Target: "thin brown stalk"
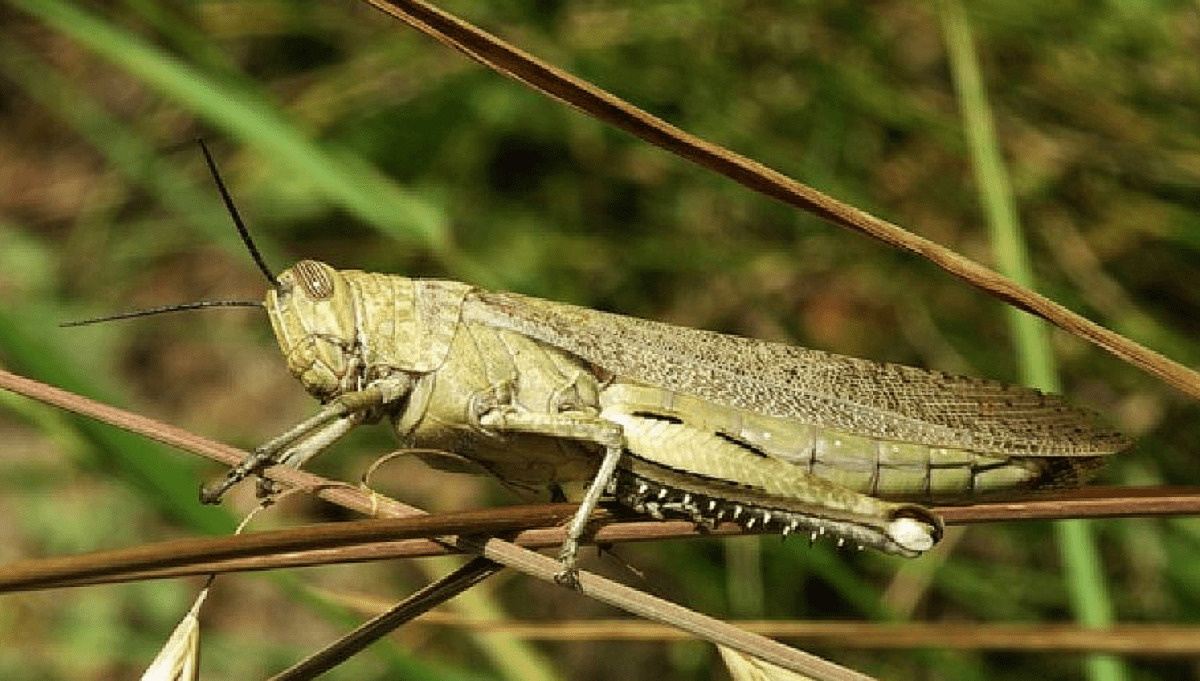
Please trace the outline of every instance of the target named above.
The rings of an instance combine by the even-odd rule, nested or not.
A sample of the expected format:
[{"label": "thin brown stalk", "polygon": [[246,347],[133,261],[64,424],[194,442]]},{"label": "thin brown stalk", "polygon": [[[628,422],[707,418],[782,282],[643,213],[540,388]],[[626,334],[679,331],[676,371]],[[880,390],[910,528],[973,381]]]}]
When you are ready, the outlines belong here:
[{"label": "thin brown stalk", "polygon": [[1098,346],[1193,397],[1200,400],[1200,374],[1090,320],[945,247],[839,201],[762,164],[690,134],[581,79],[537,59],[473,25],[420,0],[364,0],[371,5],[459,51],[502,74],[695,163],[723,175],[755,191],[825,219],[834,224],[866,234],[889,245],[920,256],[989,295],[1043,319]]},{"label": "thin brown stalk", "polygon": [[270,681],[303,681],[314,678],[335,667],[402,625],[477,584],[501,569],[502,565],[486,559],[477,557],[450,574],[421,590],[385,612],[371,619],[334,643],[308,657],[277,675],[271,677]]},{"label": "thin brown stalk", "polygon": [[[0,593],[153,579],[430,556],[457,552],[454,547],[433,540],[444,535],[518,533],[512,542],[529,550],[559,547],[566,536],[561,523],[572,516],[575,506],[571,504],[513,505],[494,509],[325,524],[226,537],[189,539],[89,554],[22,561],[0,567]],[[1065,498],[1000,502],[937,509],[950,525],[1000,521],[1064,519],[1081,517],[1152,516],[1200,513],[1200,488],[1082,489]],[[593,517],[601,525],[592,539],[603,544],[768,533],[763,531],[749,532],[730,522],[708,531],[688,522],[619,520],[603,510]]]},{"label": "thin brown stalk", "polygon": [[[383,545],[414,538],[431,538],[461,534],[499,534],[533,526],[557,525],[573,517],[574,506],[570,504],[515,507],[516,513],[498,514],[484,510],[310,525],[286,529],[217,537],[191,538],[80,555],[21,561],[0,567],[0,593],[129,580],[126,574],[135,574],[142,578],[227,572],[232,564],[244,570],[258,570],[278,567],[350,562],[340,550],[348,547]],[[391,556],[379,555],[371,559],[383,559]],[[315,556],[321,559],[303,560]]]},{"label": "thin brown stalk", "polygon": [[[1200,654],[1200,627],[1192,625],[1121,625],[1104,630],[1086,629],[1074,624],[983,624],[967,622],[933,623],[891,623],[776,620],[734,620],[735,624],[749,631],[808,645],[829,645],[841,648],[894,649],[924,648],[1042,652],[1094,652],[1149,656],[1192,656]],[[673,628],[639,620],[620,619],[552,622],[548,623],[467,619],[443,612],[431,612],[413,624],[503,633],[539,640],[581,640],[670,641],[688,639],[688,635]]]}]

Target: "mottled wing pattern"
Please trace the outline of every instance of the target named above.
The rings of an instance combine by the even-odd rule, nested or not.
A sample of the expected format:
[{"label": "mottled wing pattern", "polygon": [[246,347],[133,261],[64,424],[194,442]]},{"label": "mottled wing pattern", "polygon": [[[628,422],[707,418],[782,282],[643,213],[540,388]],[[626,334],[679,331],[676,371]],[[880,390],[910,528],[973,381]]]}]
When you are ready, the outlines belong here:
[{"label": "mottled wing pattern", "polygon": [[463,310],[465,320],[513,330],[572,353],[616,375],[708,400],[714,403],[790,419],[856,435],[1009,456],[1103,456],[1128,447],[1127,438],[1102,424],[1093,413],[1073,407],[1057,396],[992,381],[952,375],[645,320],[503,292],[477,291],[467,298]]}]

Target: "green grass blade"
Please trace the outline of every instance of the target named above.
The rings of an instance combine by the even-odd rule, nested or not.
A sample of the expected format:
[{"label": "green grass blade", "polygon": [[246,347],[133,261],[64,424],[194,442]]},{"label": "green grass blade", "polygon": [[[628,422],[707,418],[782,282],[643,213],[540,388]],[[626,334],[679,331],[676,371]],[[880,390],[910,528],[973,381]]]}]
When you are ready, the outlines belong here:
[{"label": "green grass blade", "polygon": [[[968,21],[963,7],[955,0],[943,0],[939,5],[973,165],[979,186],[998,268],[1004,274],[1018,283],[1033,289],[1033,277],[1006,170],[997,143],[993,122],[973,45]],[[1114,621],[1113,608],[1103,576],[1091,524],[1078,520],[1055,524],[1066,573],[1065,577],[1076,619],[1085,626],[1101,629]],[[1009,307],[1010,321],[1014,333],[1022,378],[1026,384],[1051,392],[1060,391],[1056,367],[1045,326],[1027,313]],[[1115,656],[1091,655],[1086,658],[1087,675],[1094,681],[1117,681],[1129,677],[1123,661]]]},{"label": "green grass blade", "polygon": [[256,93],[214,79],[100,17],[59,0],[14,0],[13,5],[36,17],[138,77],[164,96],[171,98],[243,142],[260,150],[359,219],[394,237],[419,240],[436,253],[449,255],[448,235],[440,210],[422,199],[403,193],[382,175],[358,159],[325,151],[291,123],[279,109]]},{"label": "green grass blade", "polygon": [[[231,252],[242,254],[245,248],[232,227],[227,213],[210,185],[197,186],[194,178],[162,158],[157,149],[144,139],[144,133],[108,113],[83,90],[76,87],[46,60],[14,43],[0,45],[0,73],[20,84],[26,94],[39,102],[48,113],[59,118],[104,155],[110,165],[151,194],[161,203],[210,242],[222,244]],[[270,262],[284,262],[273,234],[255,234],[256,243]]]}]

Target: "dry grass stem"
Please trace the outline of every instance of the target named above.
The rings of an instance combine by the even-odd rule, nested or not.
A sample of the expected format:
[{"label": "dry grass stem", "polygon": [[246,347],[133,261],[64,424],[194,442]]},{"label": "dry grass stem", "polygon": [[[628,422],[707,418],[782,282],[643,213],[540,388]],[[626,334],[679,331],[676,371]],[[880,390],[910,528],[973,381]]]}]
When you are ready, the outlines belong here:
[{"label": "dry grass stem", "polygon": [[[1200,627],[1185,625],[1122,625],[1102,630],[1087,629],[1075,624],[998,624],[963,622],[945,623],[891,623],[778,620],[734,620],[739,627],[769,637],[789,640],[798,644],[870,649],[897,648],[977,649],[1040,652],[1093,652],[1147,656],[1192,656],[1200,654]],[[676,629],[638,620],[557,621],[553,623],[507,621],[475,621],[435,610],[413,623],[422,626],[442,626],[492,632],[502,632],[536,640],[623,640],[627,641],[650,640],[665,641],[684,640],[689,637]]]}]

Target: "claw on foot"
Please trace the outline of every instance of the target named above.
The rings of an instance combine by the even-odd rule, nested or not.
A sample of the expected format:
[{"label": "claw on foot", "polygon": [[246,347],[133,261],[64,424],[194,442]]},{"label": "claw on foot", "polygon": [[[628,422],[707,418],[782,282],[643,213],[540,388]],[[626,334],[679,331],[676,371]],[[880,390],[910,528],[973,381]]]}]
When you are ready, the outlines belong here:
[{"label": "claw on foot", "polygon": [[567,567],[560,571],[554,575],[554,581],[558,584],[565,587],[576,590],[580,588],[579,575],[579,571],[577,567]]},{"label": "claw on foot", "polygon": [[214,505],[219,504],[224,493],[235,484],[238,480],[233,480],[227,474],[227,477],[216,483],[201,485],[199,492],[199,498],[202,504],[209,505]]},{"label": "claw on foot", "polygon": [[275,481],[265,477],[260,477],[257,482],[256,487],[256,497],[261,500],[274,498],[280,495],[285,488]]},{"label": "claw on foot", "polygon": [[562,586],[574,589],[579,589],[579,570],[577,564],[578,543],[568,538],[564,543],[557,559],[562,563],[562,569],[554,575],[555,582]]}]

